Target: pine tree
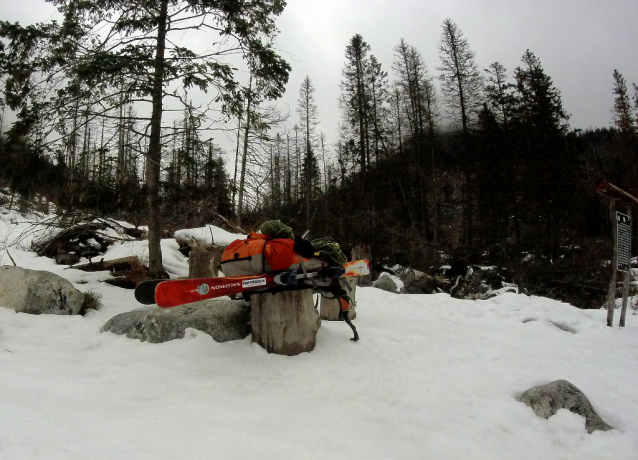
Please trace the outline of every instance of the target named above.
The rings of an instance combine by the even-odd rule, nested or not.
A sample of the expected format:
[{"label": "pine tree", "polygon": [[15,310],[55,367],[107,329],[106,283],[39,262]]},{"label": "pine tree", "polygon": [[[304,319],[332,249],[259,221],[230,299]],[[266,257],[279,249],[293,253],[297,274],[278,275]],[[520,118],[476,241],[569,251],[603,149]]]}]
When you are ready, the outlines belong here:
[{"label": "pine tree", "polygon": [[452,119],[460,126],[463,134],[461,159],[464,177],[463,192],[463,219],[464,237],[466,246],[472,247],[472,239],[473,199],[472,180],[475,159],[470,149],[470,129],[476,119],[482,103],[481,99],[483,82],[474,59],[475,55],[457,25],[451,19],[446,19],[443,24],[443,30],[439,47],[441,65],[438,69],[440,73],[441,89]]},{"label": "pine tree", "polygon": [[348,127],[352,129],[358,141],[358,153],[360,169],[364,174],[367,168],[369,155],[368,126],[370,101],[366,89],[366,67],[368,67],[370,46],[364,41],[361,35],[355,34],[346,47],[346,62],[342,74],[344,78],[341,83],[341,90],[340,103]]},{"label": "pine tree", "polygon": [[317,118],[318,116],[317,107],[314,101],[314,93],[315,89],[309,77],[307,75],[304,79],[300,88],[297,111],[300,118],[300,127],[302,128],[304,136],[304,156],[301,181],[304,185],[303,197],[306,203],[307,215],[307,226],[309,226],[310,202],[312,200],[315,188],[317,184],[319,175],[318,164],[315,153],[315,128],[318,123]]},{"label": "pine tree", "polygon": [[441,89],[451,115],[460,125],[464,134],[468,133],[471,125],[475,121],[481,106],[482,80],[475,60],[475,53],[471,50],[469,43],[455,23],[451,19],[446,19],[443,24],[443,30],[439,47],[441,62],[439,78],[441,82]]},{"label": "pine tree", "polygon": [[491,110],[496,120],[503,126],[507,126],[511,118],[516,106],[516,98],[513,94],[516,85],[507,82],[506,68],[498,62],[494,62],[484,71],[488,74],[487,83],[485,87],[485,94]]},{"label": "pine tree", "polygon": [[[389,94],[388,87],[387,72],[383,71],[381,64],[374,55],[371,55],[367,68],[366,77],[366,83],[370,97],[369,123],[369,127],[372,131],[373,146],[367,150],[369,156],[372,150],[374,153],[375,162],[379,162],[380,151],[387,152],[386,140],[388,128],[387,123],[389,111],[387,105]],[[370,157],[368,157],[368,163],[370,163]]]},{"label": "pine tree", "polygon": [[565,136],[568,129],[568,116],[563,107],[560,92],[554,85],[552,79],[545,71],[539,59],[528,49],[522,57],[523,66],[517,67],[514,72],[516,81],[518,106],[516,116],[516,134],[519,142],[517,162],[521,165],[520,194],[522,203],[527,209],[518,209],[517,213],[521,218],[528,219],[528,225],[535,229],[531,236],[534,249],[539,249],[550,257],[556,257],[562,235],[558,233],[561,220],[565,218],[564,213],[575,188],[573,184],[575,173],[571,163],[570,152],[566,147]]},{"label": "pine tree", "polygon": [[407,44],[403,38],[394,50],[395,54],[393,68],[398,78],[395,84],[400,88],[405,102],[405,109],[411,130],[410,135],[416,139],[425,136],[430,138],[435,134],[438,124],[439,107],[435,88],[433,83],[433,79],[429,74],[427,67],[420,53],[413,47]]},{"label": "pine tree", "polygon": [[620,130],[624,132],[635,132],[635,119],[632,111],[631,102],[627,92],[627,87],[626,82],[622,75],[615,69],[613,73],[614,85],[613,93],[615,96],[613,113],[614,115],[614,125]]}]

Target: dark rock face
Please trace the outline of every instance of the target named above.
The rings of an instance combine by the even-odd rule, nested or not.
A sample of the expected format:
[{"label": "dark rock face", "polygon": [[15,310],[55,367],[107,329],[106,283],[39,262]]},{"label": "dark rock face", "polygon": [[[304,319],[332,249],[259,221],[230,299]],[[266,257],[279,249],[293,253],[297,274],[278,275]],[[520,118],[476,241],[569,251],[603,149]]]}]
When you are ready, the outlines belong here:
[{"label": "dark rock face", "polygon": [[607,431],[614,428],[606,423],[595,411],[590,402],[586,397],[576,386],[565,380],[558,380],[548,384],[531,388],[522,394],[522,395],[517,399],[533,409],[536,415],[544,418],[548,418],[555,414],[558,410],[563,408],[580,415],[585,418],[585,427],[588,433],[598,430]]},{"label": "dark rock face", "polygon": [[125,335],[129,338],[156,343],[183,338],[187,328],[193,328],[211,335],[215,341],[220,342],[244,339],[250,332],[250,304],[244,301],[214,299],[189,304],[167,309],[158,308],[137,310],[120,314],[110,319],[102,328],[102,332],[108,331],[120,335]]}]

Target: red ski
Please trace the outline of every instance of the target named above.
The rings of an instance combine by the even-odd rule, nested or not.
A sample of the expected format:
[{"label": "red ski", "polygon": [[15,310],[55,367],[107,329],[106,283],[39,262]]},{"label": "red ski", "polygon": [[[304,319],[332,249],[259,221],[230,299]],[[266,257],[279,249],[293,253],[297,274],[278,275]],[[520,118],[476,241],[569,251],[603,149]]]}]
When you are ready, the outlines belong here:
[{"label": "red ski", "polygon": [[278,274],[192,279],[170,280],[165,281],[157,280],[146,281],[137,286],[135,293],[136,298],[142,303],[147,304],[155,303],[162,308],[167,308],[226,295],[243,293],[249,291],[263,291],[276,286],[300,285],[309,287],[330,285],[332,279],[347,276],[363,276],[369,274],[369,260],[359,260],[346,263],[343,268],[336,268],[315,272],[299,274],[295,272],[283,272]]}]

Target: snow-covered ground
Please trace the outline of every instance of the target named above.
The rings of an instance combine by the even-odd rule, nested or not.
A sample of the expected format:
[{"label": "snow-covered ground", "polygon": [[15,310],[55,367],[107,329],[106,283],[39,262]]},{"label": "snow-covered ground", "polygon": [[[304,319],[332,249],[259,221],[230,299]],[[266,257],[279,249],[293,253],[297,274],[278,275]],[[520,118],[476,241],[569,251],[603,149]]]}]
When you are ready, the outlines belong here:
[{"label": "snow-covered ground", "polygon": [[[322,322],[315,351],[294,357],[270,355],[248,339],[221,344],[195,329],[183,339],[155,345],[99,331],[103,324],[116,314],[142,307],[129,291],[99,282],[109,277],[106,272],[88,273],[62,267],[22,249],[12,248],[9,252],[19,266],[56,272],[84,291],[91,289],[102,293],[105,307],[84,317],[18,314],[0,306],[0,459],[116,459],[120,460],[207,459],[490,459],[571,459],[638,460],[638,317],[628,313],[626,329],[605,327],[605,311],[583,310],[545,298],[506,294],[484,301],[460,301],[445,295],[398,295],[371,288],[359,289],[356,325],[361,336],[359,343],[350,342],[350,329],[343,323]],[[515,398],[529,387],[558,379],[568,379],[586,394],[599,414],[617,430],[587,434],[583,418],[563,409],[547,421],[538,417]],[[162,245],[173,276],[182,276],[188,263],[169,239]],[[118,243],[106,259],[143,252],[144,243]],[[10,222],[1,221],[0,230],[6,232]]]}]

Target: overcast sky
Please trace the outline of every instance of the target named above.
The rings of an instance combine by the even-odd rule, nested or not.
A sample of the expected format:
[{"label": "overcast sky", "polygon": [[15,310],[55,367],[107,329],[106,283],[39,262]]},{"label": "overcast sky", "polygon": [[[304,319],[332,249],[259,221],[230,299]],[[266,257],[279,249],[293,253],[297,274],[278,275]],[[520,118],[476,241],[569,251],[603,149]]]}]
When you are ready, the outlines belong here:
[{"label": "overcast sky", "polygon": [[[300,86],[304,77],[309,76],[315,87],[315,100],[321,121],[316,130],[325,132],[330,142],[336,140],[339,119],[338,98],[346,44],[354,34],[361,34],[392,79],[393,49],[402,37],[421,52],[431,74],[436,76],[439,63],[438,46],[443,21],[449,17],[458,25],[474,51],[479,68],[484,69],[497,60],[507,67],[510,78],[527,48],[536,54],[562,94],[564,107],[571,116],[570,125],[575,128],[602,127],[611,125],[613,100],[613,70],[617,68],[629,83],[638,82],[638,0],[307,0],[288,0],[288,5],[278,21],[280,32],[277,43],[292,66],[287,93],[279,105],[290,106],[291,125],[298,121],[295,111]],[[0,19],[23,22],[51,19],[54,9],[42,0],[0,0]]]},{"label": "overcast sky", "polygon": [[321,120],[319,128],[334,139],[339,115],[337,101],[346,45],[353,34],[360,33],[371,47],[371,51],[381,62],[392,78],[393,49],[402,37],[422,53],[431,74],[436,75],[440,61],[438,51],[443,21],[449,17],[459,26],[475,53],[479,68],[485,69],[494,61],[502,62],[511,77],[526,48],[535,53],[562,94],[564,107],[571,114],[570,125],[575,128],[602,127],[611,125],[613,70],[618,69],[629,82],[638,82],[638,0],[330,0],[291,0],[279,21],[281,48],[291,53],[290,60],[293,68],[285,100],[294,105],[303,78],[308,75],[316,87],[315,97]]}]

